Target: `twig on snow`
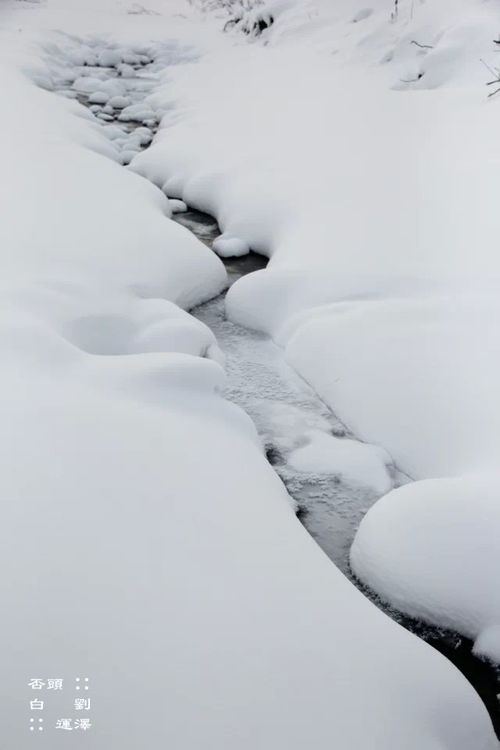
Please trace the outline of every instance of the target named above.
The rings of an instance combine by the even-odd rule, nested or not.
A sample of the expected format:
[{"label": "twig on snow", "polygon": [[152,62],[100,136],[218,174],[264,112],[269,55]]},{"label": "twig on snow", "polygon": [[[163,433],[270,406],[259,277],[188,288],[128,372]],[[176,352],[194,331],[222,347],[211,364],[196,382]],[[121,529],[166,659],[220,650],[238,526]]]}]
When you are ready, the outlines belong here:
[{"label": "twig on snow", "polygon": [[415,40],[412,40],[411,43],[423,49],[431,49],[435,48],[431,45],[422,44]]}]

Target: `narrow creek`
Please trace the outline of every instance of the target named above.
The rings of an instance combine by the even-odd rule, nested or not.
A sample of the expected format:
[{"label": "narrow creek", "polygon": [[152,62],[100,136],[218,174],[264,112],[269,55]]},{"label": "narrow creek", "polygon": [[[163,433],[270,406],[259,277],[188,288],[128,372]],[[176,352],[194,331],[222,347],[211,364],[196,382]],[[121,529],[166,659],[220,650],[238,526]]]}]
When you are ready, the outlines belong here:
[{"label": "narrow creek", "polygon": [[[282,351],[264,334],[236,325],[225,317],[225,293],[189,312],[213,330],[226,359],[227,383],[225,396],[245,410],[253,420],[265,447],[267,458],[284,483],[296,504],[297,514],[304,526],[328,556],[361,591],[391,617],[441,652],[461,670],[477,691],[488,709],[496,731],[500,738],[500,668],[472,656],[471,642],[455,633],[434,628],[408,618],[387,606],[353,577],[349,567],[349,551],[356,529],[367,510],[384,493],[340,475],[297,471],[288,459],[292,452],[308,442],[307,435],[314,431],[352,440],[356,439],[317,395],[285,362]],[[127,165],[135,154],[150,144],[163,113],[153,110],[146,96],[153,90],[157,75],[169,62],[169,47],[163,56],[157,50],[131,50],[128,57],[118,59],[115,49],[99,40],[83,41],[75,47],[72,65],[66,52],[52,48],[47,63],[53,79],[56,93],[77,100],[91,111],[117,149],[121,163]],[[174,215],[174,219],[188,229],[210,248],[221,231],[213,217],[189,208]],[[230,285],[244,275],[266,267],[267,258],[252,252],[241,257],[223,259]],[[393,467],[389,467],[390,480],[394,487],[409,480]]]},{"label": "narrow creek", "polygon": [[[338,475],[297,471],[287,459],[294,450],[306,444],[311,431],[354,439],[345,427],[315,393],[285,362],[282,351],[266,334],[244,328],[228,320],[225,314],[225,293],[192,310],[191,314],[211,328],[224,354],[227,377],[225,396],[240,406],[250,415],[264,443],[268,459],[285,484],[296,505],[299,518],[318,543],[341,570],[350,577],[348,558],[350,547],[356,530],[363,516],[379,496],[374,490],[361,484],[350,482]],[[209,247],[220,232],[215,219],[196,211],[175,214],[175,220],[187,227]],[[243,275],[265,267],[268,259],[254,252],[245,256],[223,259],[231,285]]]}]

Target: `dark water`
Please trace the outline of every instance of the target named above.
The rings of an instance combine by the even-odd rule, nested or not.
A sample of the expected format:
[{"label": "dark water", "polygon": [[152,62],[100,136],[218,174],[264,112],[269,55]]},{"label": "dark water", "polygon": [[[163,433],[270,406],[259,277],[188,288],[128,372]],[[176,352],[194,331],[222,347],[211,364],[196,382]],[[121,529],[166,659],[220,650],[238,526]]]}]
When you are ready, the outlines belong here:
[{"label": "dark water", "polygon": [[[206,245],[211,248],[213,242],[220,234],[220,230],[215,219],[207,214],[190,208],[187,212],[179,213],[174,216],[175,220],[190,230]],[[233,258],[221,258],[227,272],[230,284],[234,283],[238,278],[251,272],[265,268],[269,260],[263,256],[252,251],[246,255]]]}]

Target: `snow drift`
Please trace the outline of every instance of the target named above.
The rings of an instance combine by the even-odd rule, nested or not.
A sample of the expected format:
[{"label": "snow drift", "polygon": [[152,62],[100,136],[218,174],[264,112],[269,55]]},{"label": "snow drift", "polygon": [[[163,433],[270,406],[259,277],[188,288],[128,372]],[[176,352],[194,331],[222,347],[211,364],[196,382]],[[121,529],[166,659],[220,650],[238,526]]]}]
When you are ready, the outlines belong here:
[{"label": "snow drift", "polygon": [[[79,105],[38,89],[21,74],[20,68],[50,89],[50,73],[40,62],[40,40],[61,50],[61,37],[47,30],[86,33],[98,61],[128,66],[123,54],[108,57],[114,40],[132,61],[145,43],[163,34],[204,51],[212,44],[219,64],[235,61],[235,81],[239,74],[239,53],[206,22],[196,24],[187,5],[149,0],[147,9],[113,2],[5,3],[1,61],[3,86],[0,149],[3,164],[1,254],[4,315],[1,324],[2,501],[0,531],[3,667],[3,745],[23,749],[32,745],[27,716],[31,677],[89,675],[96,710],[91,732],[73,734],[70,742],[96,750],[145,747],[287,748],[320,747],[333,741],[344,749],[491,750],[497,746],[486,711],[470,686],[446,660],[382,615],[330,563],[296,520],[283,486],[266,461],[249,418],[218,395],[224,376],[213,335],[181,311],[221,291],[226,280],[218,258],[169,219],[169,205],[156,187],[119,166],[117,149]],[[232,140],[203,157],[214,131],[188,119],[170,126],[171,144],[164,138],[136,166],[173,194],[212,209],[231,190],[240,211],[232,220],[229,203],[216,209],[224,231],[257,247],[269,246],[280,216],[289,217],[289,199],[283,194],[283,211],[269,199],[282,191],[270,173],[264,191],[262,177]],[[58,716],[48,700],[46,730],[36,740],[42,748],[67,748],[66,732],[53,729]],[[214,73],[213,64],[201,57],[199,85]],[[160,99],[181,94],[174,88],[155,93]],[[292,185],[305,206],[305,186]],[[66,36],[65,47],[79,46],[74,36]],[[204,112],[206,127],[214,106]]]},{"label": "snow drift", "polygon": [[[202,62],[169,72],[157,97],[173,105],[152,148],[135,159],[132,167],[172,194],[216,215],[224,233],[271,257],[268,269],[245,277],[232,287],[227,297],[227,312],[233,321],[268,332],[284,349],[288,359],[358,437],[386,448],[399,466],[414,479],[456,477],[497,471],[500,429],[498,324],[500,275],[496,247],[500,228],[496,200],[500,188],[497,116],[500,98],[488,96],[498,63],[497,4],[472,0],[438,3],[376,3],[368,8],[349,0],[333,4],[324,0],[265,3],[275,21],[256,44],[243,43],[236,31],[229,37],[235,48],[211,50]],[[413,603],[416,608],[427,606],[430,596]],[[457,614],[453,625],[460,630],[462,619]]]},{"label": "snow drift", "polygon": [[355,573],[389,601],[408,614],[440,626],[456,629],[475,641],[474,652],[500,663],[500,611],[498,597],[498,531],[500,524],[499,479],[497,475],[490,477],[472,477],[423,481],[394,490],[376,503],[363,520],[351,550],[351,564]]}]

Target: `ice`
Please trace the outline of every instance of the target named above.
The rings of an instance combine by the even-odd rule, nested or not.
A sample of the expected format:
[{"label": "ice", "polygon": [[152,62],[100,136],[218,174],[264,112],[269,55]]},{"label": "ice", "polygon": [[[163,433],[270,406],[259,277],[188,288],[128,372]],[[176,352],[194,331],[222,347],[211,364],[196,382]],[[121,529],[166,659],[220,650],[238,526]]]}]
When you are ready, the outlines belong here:
[{"label": "ice", "polygon": [[323,474],[338,474],[354,484],[360,483],[372,487],[378,494],[385,494],[392,486],[392,481],[386,467],[391,463],[391,459],[387,452],[376,446],[369,445],[345,438],[340,438],[317,431],[305,434],[307,444],[293,451],[288,459],[291,465],[299,471]]}]

